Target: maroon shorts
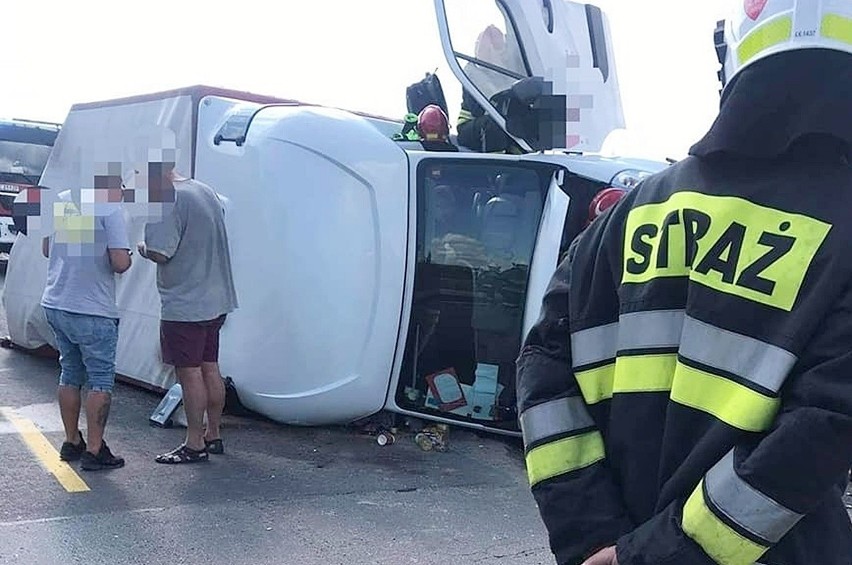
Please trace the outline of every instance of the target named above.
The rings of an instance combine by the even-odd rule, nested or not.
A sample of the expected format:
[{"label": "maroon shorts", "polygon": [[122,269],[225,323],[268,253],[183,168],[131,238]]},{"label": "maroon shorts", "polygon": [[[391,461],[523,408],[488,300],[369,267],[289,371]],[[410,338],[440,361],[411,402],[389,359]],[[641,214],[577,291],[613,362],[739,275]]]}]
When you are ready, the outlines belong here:
[{"label": "maroon shorts", "polygon": [[223,315],[215,319],[207,321],[191,322],[161,321],[160,336],[163,363],[181,368],[201,366],[202,362],[218,362],[219,344],[219,333],[227,315]]}]

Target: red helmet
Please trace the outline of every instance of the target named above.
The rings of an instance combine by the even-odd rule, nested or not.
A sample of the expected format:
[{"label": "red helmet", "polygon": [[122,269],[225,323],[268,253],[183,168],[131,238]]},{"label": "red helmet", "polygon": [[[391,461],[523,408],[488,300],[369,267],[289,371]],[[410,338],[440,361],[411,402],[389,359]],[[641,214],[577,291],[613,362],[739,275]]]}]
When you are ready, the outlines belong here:
[{"label": "red helmet", "polygon": [[447,116],[439,106],[433,104],[425,107],[420,113],[418,117],[417,130],[421,137],[426,141],[448,141],[449,135],[449,121]]},{"label": "red helmet", "polygon": [[605,211],[615,205],[623,196],[627,194],[626,190],[619,188],[607,188],[597,193],[590,204],[589,209],[589,215],[585,226],[590,225],[593,221]]}]

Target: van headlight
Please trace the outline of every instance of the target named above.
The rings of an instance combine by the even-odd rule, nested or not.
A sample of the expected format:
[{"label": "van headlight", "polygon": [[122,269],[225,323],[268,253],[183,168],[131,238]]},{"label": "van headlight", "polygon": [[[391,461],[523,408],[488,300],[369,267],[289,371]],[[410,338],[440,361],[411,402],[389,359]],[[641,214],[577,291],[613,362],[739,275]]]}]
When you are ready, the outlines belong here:
[{"label": "van headlight", "polygon": [[610,182],[611,186],[620,188],[633,189],[646,178],[654,174],[648,171],[633,169],[629,169],[620,172],[615,175]]}]

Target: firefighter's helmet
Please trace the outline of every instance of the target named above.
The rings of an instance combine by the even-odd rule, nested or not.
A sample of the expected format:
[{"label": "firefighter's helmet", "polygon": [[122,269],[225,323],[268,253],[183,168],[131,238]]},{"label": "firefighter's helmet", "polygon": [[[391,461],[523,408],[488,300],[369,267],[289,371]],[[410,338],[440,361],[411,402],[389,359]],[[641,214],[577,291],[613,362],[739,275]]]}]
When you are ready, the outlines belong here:
[{"label": "firefighter's helmet", "polygon": [[423,140],[428,141],[448,141],[449,137],[449,121],[447,116],[439,106],[433,104],[425,107],[418,116],[417,129]]},{"label": "firefighter's helmet", "polygon": [[628,192],[624,189],[611,187],[602,190],[596,194],[589,206],[589,214],[586,222],[586,226],[590,225],[595,219],[617,203]]},{"label": "firefighter's helmet", "polygon": [[806,49],[830,49],[852,54],[852,3],[848,0],[736,0],[727,19],[719,22],[714,37],[717,55],[722,66],[719,76],[724,90],[742,70],[761,60],[780,53]]}]

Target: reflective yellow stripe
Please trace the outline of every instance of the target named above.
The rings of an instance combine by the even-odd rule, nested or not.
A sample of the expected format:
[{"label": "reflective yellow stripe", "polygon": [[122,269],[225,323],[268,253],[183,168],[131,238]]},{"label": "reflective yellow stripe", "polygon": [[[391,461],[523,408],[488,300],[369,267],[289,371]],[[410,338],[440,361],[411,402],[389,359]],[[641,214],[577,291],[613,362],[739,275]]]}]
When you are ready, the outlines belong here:
[{"label": "reflective yellow stripe", "polygon": [[605,454],[602,436],[599,432],[594,431],[577,436],[561,439],[532,449],[526,456],[527,471],[530,485],[534,485],[544,480],[587,467],[603,459]]},{"label": "reflective yellow stripe", "polygon": [[792,17],[786,16],[768,22],[755,28],[744,37],[737,50],[737,53],[740,66],[745,64],[761,52],[787,40],[792,37],[793,23]]},{"label": "reflective yellow stripe", "polygon": [[575,377],[579,385],[584,398],[588,404],[594,404],[612,398],[615,370],[615,362],[593,369],[579,371],[575,373]]},{"label": "reflective yellow stripe", "polygon": [[832,39],[852,45],[852,18],[848,18],[840,15],[830,14],[824,17],[821,26],[821,35],[826,38]]},{"label": "reflective yellow stripe", "polygon": [[703,489],[704,481],[702,481],[686,502],[683,512],[682,528],[685,533],[703,548],[706,553],[719,565],[752,565],[769,549],[742,536],[717,517],[710,509],[704,500]]},{"label": "reflective yellow stripe", "polygon": [[575,376],[587,404],[595,404],[611,398],[614,393],[663,392],[671,390],[677,362],[677,354],[651,354],[645,355],[619,357],[615,362],[593,369],[576,372]]},{"label": "reflective yellow stripe", "polygon": [[457,125],[470,121],[474,118],[471,112],[466,110],[461,110],[458,117],[457,121]]},{"label": "reflective yellow stripe", "polygon": [[648,355],[619,357],[616,362],[613,391],[615,393],[654,392],[671,391],[677,360],[677,354],[653,354]]},{"label": "reflective yellow stripe", "polygon": [[745,431],[760,432],[769,428],[779,408],[780,400],[763,395],[733,381],[690,367],[678,362],[671,394],[671,400],[710,414],[732,426]]}]

